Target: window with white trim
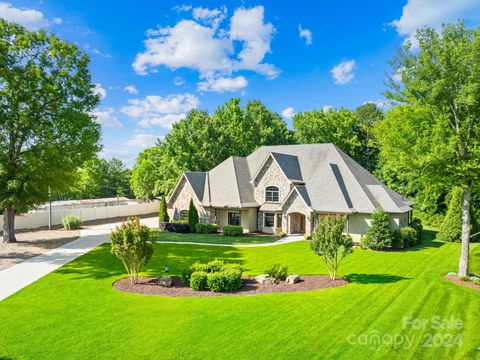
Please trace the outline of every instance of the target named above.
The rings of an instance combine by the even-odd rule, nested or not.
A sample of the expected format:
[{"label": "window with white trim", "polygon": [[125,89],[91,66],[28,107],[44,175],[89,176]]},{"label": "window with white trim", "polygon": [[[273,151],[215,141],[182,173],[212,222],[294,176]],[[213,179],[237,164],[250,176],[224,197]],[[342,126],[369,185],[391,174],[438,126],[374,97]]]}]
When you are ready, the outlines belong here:
[{"label": "window with white trim", "polygon": [[265,201],[270,202],[279,202],[279,191],[278,187],[274,186],[267,186],[265,190]]},{"label": "window with white trim", "polygon": [[275,214],[273,213],[264,213],[264,227],[274,227],[274,222]]}]

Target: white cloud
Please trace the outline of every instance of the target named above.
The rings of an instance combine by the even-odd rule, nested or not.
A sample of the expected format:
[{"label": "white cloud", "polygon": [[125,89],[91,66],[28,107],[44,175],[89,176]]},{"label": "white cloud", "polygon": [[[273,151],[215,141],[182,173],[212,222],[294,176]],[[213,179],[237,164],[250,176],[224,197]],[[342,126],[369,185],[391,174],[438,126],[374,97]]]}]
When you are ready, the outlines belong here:
[{"label": "white cloud", "polygon": [[270,52],[270,45],[275,29],[271,23],[265,23],[264,16],[264,9],[261,5],[251,8],[237,8],[230,20],[230,28],[219,28],[220,23],[226,15],[226,7],[218,9],[196,8],[192,10],[194,20],[181,20],[172,27],[165,27],[147,31],[148,38],[144,41],[145,51],[137,54],[136,58],[132,65],[133,69],[139,74],[145,75],[150,72],[155,72],[159,66],[165,66],[173,70],[181,68],[186,68],[198,71],[202,84],[212,82],[212,79],[228,78],[233,79],[232,73],[244,70],[250,70],[264,75],[269,78],[276,78],[280,71],[273,65],[263,62],[265,55]]},{"label": "white cloud", "polygon": [[183,94],[177,94],[164,97],[153,95],[146,96],[144,99],[130,99],[127,106],[124,107],[120,110],[125,114],[137,120],[139,125],[142,127],[149,127],[153,125],[169,128],[176,122],[185,117],[185,113],[192,109],[197,108],[199,104],[199,99],[194,95],[185,93]]},{"label": "white cloud", "polygon": [[343,61],[335,66],[330,71],[333,77],[335,84],[343,85],[348,83],[354,79],[355,60],[351,59],[353,60]]},{"label": "white cloud", "polygon": [[159,139],[163,139],[163,136],[160,136],[152,134],[134,134],[126,143],[127,147],[143,148],[147,148],[151,147],[155,145]]},{"label": "white cloud", "polygon": [[264,22],[264,10],[263,6],[257,6],[249,9],[243,8],[238,8],[234,13],[231,19],[230,30],[230,39],[244,42],[243,48],[238,55],[239,61],[234,64],[234,70],[240,70],[245,69],[254,71],[263,74],[269,78],[276,78],[279,74],[279,70],[273,65],[266,63],[262,63],[264,56],[270,52],[270,45],[272,37],[276,30],[272,24]]},{"label": "white cloud", "polygon": [[287,118],[285,119],[290,119],[295,115],[294,108],[292,107],[286,107],[281,113],[282,117]]},{"label": "white cloud", "polygon": [[383,99],[383,100],[380,99],[375,101],[371,100],[364,102],[363,105],[371,103],[371,104],[375,104],[377,107],[382,108],[386,108],[390,107],[393,103],[392,100],[387,99]]},{"label": "white cloud", "polygon": [[193,8],[192,13],[194,19],[204,23],[205,24],[211,25],[213,29],[217,29],[222,21],[226,18],[227,8],[224,6],[219,9],[212,9],[201,7],[197,7]]},{"label": "white cloud", "polygon": [[134,95],[138,94],[138,91],[135,85],[129,85],[125,87],[124,86],[124,91],[129,92],[127,93],[132,94]]},{"label": "white cloud", "polygon": [[398,34],[407,40],[411,40],[414,46],[418,45],[414,36],[417,29],[427,26],[432,27],[436,29],[440,29],[442,23],[455,22],[460,18],[466,19],[480,19],[479,3],[478,0],[444,0],[440,1],[434,0],[408,0],[407,4],[403,7],[401,18],[392,21],[390,25],[396,28]]},{"label": "white cloud", "polygon": [[183,78],[179,76],[178,76],[174,78],[174,85],[179,86],[183,85],[184,83],[185,85],[185,82]]},{"label": "white cloud", "polygon": [[248,81],[242,76],[238,76],[234,78],[223,77],[213,78],[208,78],[204,81],[198,83],[198,90],[203,91],[226,92],[234,92],[246,87],[248,85]]},{"label": "white cloud", "polygon": [[102,100],[107,96],[107,92],[105,88],[104,89],[100,83],[97,83],[95,86],[94,90],[93,90],[100,98]]},{"label": "white cloud", "polygon": [[307,29],[303,29],[301,25],[299,25],[299,37],[305,39],[306,45],[311,45],[312,43],[312,35],[311,31]]},{"label": "white cloud", "polygon": [[108,108],[103,109],[98,109],[92,113],[96,118],[96,122],[106,128],[118,128],[122,127],[122,124],[115,115],[114,112],[113,108]]},{"label": "white cloud", "polygon": [[19,24],[25,27],[30,30],[36,30],[50,26],[52,23],[56,25],[60,25],[63,21],[59,18],[54,18],[51,22],[45,17],[43,13],[39,11],[34,9],[23,8],[16,8],[11,4],[7,2],[0,2],[0,17],[8,21],[14,22]]}]

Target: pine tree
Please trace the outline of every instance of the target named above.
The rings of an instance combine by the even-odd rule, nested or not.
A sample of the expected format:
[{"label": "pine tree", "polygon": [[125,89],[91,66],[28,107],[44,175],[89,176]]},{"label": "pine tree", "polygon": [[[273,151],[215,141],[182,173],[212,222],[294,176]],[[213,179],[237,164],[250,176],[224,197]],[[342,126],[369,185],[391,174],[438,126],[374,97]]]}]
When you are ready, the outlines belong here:
[{"label": "pine tree", "polygon": [[164,196],[162,196],[159,207],[159,222],[169,222],[169,216],[167,210],[167,205],[166,200]]},{"label": "pine tree", "polygon": [[388,247],[391,247],[394,234],[391,228],[389,214],[385,212],[382,208],[377,208],[371,216],[371,223],[365,235],[362,239],[362,247],[367,248],[378,250],[384,249]]},{"label": "pine tree", "polygon": [[191,199],[190,202],[189,207],[188,218],[188,222],[190,229],[191,232],[195,232],[195,227],[196,225],[199,221],[199,217],[198,212],[195,206],[194,207],[193,199]]},{"label": "pine tree", "polygon": [[447,212],[438,234],[437,239],[441,241],[454,242],[461,242],[462,224],[462,200],[463,190],[461,187],[457,187],[452,190],[449,203]]}]

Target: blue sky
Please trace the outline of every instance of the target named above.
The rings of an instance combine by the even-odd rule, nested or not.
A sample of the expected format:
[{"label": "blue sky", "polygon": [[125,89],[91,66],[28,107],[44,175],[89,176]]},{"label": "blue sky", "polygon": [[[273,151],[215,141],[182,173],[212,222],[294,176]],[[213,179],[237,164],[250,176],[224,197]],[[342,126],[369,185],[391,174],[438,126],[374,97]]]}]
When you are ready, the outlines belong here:
[{"label": "blue sky", "polygon": [[244,103],[250,99],[260,99],[266,106],[282,115],[289,125],[294,113],[328,106],[353,108],[369,101],[381,104],[383,100],[385,73],[389,72],[388,60],[394,56],[396,49],[420,27],[427,25],[438,28],[442,22],[464,19],[469,26],[477,26],[480,21],[480,0],[454,0],[327,1],[192,1],[186,2],[160,1],[16,1],[0,2],[0,17],[17,22],[31,29],[43,27],[76,44],[91,56],[91,73],[103,100],[95,113],[102,126],[103,157],[117,157],[132,167],[136,155],[168,132],[172,123],[182,118],[192,107],[214,111],[216,107],[232,97],[240,97]]}]

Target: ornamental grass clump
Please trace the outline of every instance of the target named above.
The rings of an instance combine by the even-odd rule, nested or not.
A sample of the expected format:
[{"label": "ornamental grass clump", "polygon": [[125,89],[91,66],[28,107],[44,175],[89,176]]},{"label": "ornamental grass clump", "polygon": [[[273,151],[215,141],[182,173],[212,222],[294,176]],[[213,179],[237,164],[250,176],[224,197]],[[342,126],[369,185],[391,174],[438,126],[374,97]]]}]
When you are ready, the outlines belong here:
[{"label": "ornamental grass clump", "polygon": [[115,228],[110,235],[111,249],[111,253],[117,256],[122,262],[132,283],[137,283],[139,274],[143,266],[147,264],[153,255],[154,247],[153,242],[149,236],[150,229],[146,226],[140,224],[139,218],[130,218],[128,221]]}]

